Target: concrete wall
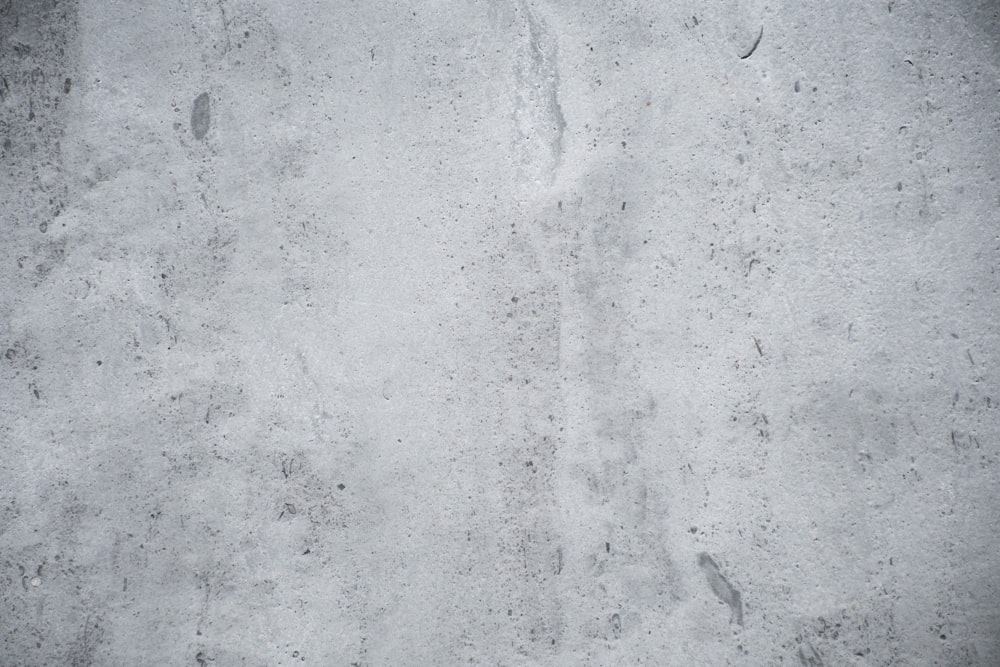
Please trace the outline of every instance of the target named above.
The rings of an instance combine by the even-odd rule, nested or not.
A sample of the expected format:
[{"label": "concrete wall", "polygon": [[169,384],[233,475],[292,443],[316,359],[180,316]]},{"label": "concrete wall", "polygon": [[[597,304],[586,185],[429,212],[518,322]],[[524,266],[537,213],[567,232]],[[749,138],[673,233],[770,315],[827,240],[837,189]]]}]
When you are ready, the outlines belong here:
[{"label": "concrete wall", "polygon": [[0,226],[0,662],[4,665],[1000,665],[1000,335],[1000,188],[1000,9],[994,2],[705,2],[228,0],[5,0],[0,3]]}]

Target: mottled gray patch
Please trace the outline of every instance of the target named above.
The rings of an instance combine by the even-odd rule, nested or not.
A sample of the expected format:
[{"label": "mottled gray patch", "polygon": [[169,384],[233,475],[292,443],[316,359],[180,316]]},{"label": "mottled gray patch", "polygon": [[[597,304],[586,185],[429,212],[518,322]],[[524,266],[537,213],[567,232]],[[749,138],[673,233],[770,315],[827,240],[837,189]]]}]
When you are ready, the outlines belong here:
[{"label": "mottled gray patch", "polygon": [[559,98],[560,74],[558,63],[558,41],[555,35],[525,1],[507,9],[495,8],[504,18],[497,17],[497,23],[505,29],[515,25],[518,29],[517,38],[512,43],[515,55],[515,72],[516,90],[514,119],[517,133],[518,159],[524,176],[533,181],[552,183],[562,160],[566,122]]},{"label": "mottled gray patch", "polygon": [[203,92],[195,98],[192,108],[191,117],[191,127],[194,137],[199,140],[203,139],[207,134],[210,124],[211,119],[210,108],[210,99],[207,92]]},{"label": "mottled gray patch", "polygon": [[705,573],[712,591],[718,598],[729,606],[732,611],[733,617],[739,625],[743,626],[743,614],[742,597],[740,591],[734,588],[723,574],[715,560],[707,552],[701,552],[698,557],[698,564]]}]

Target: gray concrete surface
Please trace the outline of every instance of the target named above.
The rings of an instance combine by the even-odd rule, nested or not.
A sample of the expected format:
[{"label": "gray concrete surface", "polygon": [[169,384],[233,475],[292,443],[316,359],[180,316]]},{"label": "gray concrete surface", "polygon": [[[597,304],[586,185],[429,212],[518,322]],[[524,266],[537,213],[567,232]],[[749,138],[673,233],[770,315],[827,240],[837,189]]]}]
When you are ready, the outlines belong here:
[{"label": "gray concrete surface", "polygon": [[0,664],[7,665],[1000,665],[999,316],[1000,8],[993,2],[704,2],[229,0],[3,0],[0,4],[1,250],[0,267]]}]

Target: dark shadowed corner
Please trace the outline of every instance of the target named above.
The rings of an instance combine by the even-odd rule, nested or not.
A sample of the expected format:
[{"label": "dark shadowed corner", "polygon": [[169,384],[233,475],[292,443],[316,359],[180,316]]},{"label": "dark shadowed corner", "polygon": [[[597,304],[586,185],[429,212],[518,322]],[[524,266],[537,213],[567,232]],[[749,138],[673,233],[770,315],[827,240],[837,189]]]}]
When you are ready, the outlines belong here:
[{"label": "dark shadowed corner", "polygon": [[[20,230],[45,233],[65,207],[69,194],[60,147],[73,97],[80,50],[77,0],[0,0],[0,119],[3,129],[0,163],[5,173],[8,190],[5,199],[16,203],[6,209],[5,229],[15,226]],[[16,177],[26,172],[34,173],[34,178]]]},{"label": "dark shadowed corner", "polygon": [[[61,148],[78,87],[80,47],[78,4],[75,0],[0,0],[0,199],[0,228],[4,232],[0,253],[0,325],[6,350],[0,383],[0,405],[4,405],[0,441],[0,468],[16,472],[0,488],[0,619],[0,665],[92,664],[99,636],[92,591],[77,586],[72,573],[79,528],[74,506],[52,475],[28,474],[35,459],[63,454],[39,449],[58,448],[57,442],[39,442],[23,437],[24,430],[13,426],[41,410],[49,395],[48,387],[36,380],[40,369],[46,365],[35,344],[36,334],[23,324],[25,311],[44,308],[45,300],[38,297],[38,285],[66,259],[65,240],[53,236],[64,225],[60,217],[73,196]],[[50,417],[49,427],[60,428]]]}]

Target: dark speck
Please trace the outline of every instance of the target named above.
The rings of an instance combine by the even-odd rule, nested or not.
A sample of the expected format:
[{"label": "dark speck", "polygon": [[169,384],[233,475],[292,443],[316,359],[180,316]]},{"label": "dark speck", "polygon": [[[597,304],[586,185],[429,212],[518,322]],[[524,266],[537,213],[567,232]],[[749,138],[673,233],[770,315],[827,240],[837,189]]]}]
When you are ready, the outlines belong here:
[{"label": "dark speck", "polygon": [[339,483],[337,486],[338,490],[343,490],[346,488],[344,484],[343,483]]},{"label": "dark speck", "polygon": [[64,94],[69,94],[71,87],[72,83],[70,78],[66,77],[64,81],[63,90],[64,90]]},{"label": "dark speck", "polygon": [[800,86],[800,82],[798,81],[796,81],[794,85],[794,90],[796,93],[800,92],[801,87]]},{"label": "dark speck", "polygon": [[101,366],[103,361],[99,360],[96,362],[97,366]]}]

